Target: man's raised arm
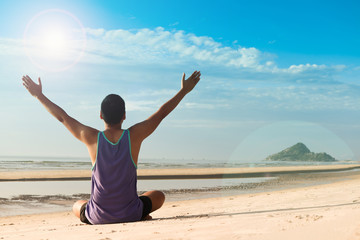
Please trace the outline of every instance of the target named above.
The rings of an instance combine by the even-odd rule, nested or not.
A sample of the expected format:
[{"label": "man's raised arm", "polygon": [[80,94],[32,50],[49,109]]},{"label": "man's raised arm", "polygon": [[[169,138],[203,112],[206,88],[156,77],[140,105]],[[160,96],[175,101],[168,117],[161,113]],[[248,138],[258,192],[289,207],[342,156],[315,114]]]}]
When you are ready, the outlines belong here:
[{"label": "man's raised arm", "polygon": [[132,153],[135,163],[137,164],[138,155],[142,141],[147,137],[157,128],[160,123],[170,112],[176,108],[176,107],[184,97],[187,94],[193,89],[200,80],[201,75],[200,71],[196,71],[187,79],[185,79],[185,74],[183,74],[181,82],[181,88],[179,92],[173,97],[163,105],[159,109],[159,110],[152,115],[146,120],[135,125],[129,128],[131,135]]},{"label": "man's raised arm", "polygon": [[84,125],[79,122],[75,119],[71,117],[61,108],[49,100],[42,92],[42,86],[40,78],[38,78],[39,84],[36,84],[28,75],[22,77],[23,84],[30,94],[39,100],[49,113],[51,114],[65,126],[75,137],[84,143],[89,147],[89,145],[96,144],[97,138],[97,130]]}]

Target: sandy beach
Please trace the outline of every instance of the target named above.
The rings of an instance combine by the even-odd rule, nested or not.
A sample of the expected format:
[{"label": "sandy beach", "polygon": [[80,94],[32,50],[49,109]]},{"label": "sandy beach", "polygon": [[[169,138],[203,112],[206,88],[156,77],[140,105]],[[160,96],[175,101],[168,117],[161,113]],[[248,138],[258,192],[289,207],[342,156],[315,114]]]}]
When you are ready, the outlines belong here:
[{"label": "sandy beach", "polygon": [[[142,222],[90,226],[83,224],[70,211],[53,213],[4,217],[0,218],[0,239],[142,239],[146,238],[151,239],[254,239],[328,239],[360,239],[360,173],[356,172],[351,174],[343,173],[341,177],[334,181],[320,185],[288,187],[284,189],[229,196],[222,195],[213,198],[166,202],[162,208],[152,214],[154,220]],[[274,168],[273,172],[280,170]],[[327,172],[322,175],[327,176]]]}]

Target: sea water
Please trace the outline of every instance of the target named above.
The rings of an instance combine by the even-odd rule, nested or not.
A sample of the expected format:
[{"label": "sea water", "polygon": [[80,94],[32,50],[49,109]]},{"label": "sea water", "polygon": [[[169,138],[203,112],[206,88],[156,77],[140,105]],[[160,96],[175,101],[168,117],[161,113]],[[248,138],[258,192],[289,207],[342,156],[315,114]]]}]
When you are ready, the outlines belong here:
[{"label": "sea water", "polygon": [[[339,164],[359,164],[359,162],[351,161],[320,162],[289,162],[283,161],[279,162],[265,161],[250,162],[238,161],[215,160],[199,159],[170,159],[161,158],[157,159],[139,159],[138,169],[156,169],[191,168],[226,168],[260,167],[283,166],[326,165]],[[91,169],[91,162],[89,158],[83,157],[44,157],[22,156],[0,156],[0,171],[15,171],[50,170],[84,170]]]}]

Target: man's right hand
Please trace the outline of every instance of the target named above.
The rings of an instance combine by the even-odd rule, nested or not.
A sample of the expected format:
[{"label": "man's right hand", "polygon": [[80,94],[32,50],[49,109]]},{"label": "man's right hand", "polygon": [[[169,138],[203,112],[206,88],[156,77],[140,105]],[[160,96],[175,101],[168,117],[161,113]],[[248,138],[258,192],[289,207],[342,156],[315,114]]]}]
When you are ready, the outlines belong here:
[{"label": "man's right hand", "polygon": [[37,84],[27,75],[22,77],[23,84],[27,90],[28,90],[31,95],[37,98],[41,95],[42,95],[42,86],[41,81],[39,76],[38,80],[39,84]]},{"label": "man's right hand", "polygon": [[183,73],[181,84],[181,89],[185,91],[186,94],[190,92],[196,85],[200,80],[201,73],[199,72],[201,71],[194,71],[192,75],[187,79],[185,81],[185,73]]}]

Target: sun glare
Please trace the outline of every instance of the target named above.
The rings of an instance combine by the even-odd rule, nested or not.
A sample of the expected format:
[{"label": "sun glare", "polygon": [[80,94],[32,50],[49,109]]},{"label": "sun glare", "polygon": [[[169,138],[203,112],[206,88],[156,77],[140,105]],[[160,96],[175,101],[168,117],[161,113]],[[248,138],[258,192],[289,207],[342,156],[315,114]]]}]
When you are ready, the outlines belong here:
[{"label": "sun glare", "polygon": [[27,55],[33,64],[44,70],[51,71],[63,71],[75,65],[80,59],[84,52],[86,44],[86,36],[84,28],[79,20],[72,14],[66,11],[59,9],[52,9],[41,12],[33,17],[28,24],[24,33],[24,44]]},{"label": "sun glare", "polygon": [[68,41],[66,38],[65,34],[59,30],[55,30],[45,34],[42,45],[44,46],[44,50],[47,50],[52,53],[57,54],[66,51],[67,47],[67,45],[66,47]]}]

